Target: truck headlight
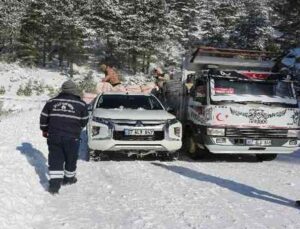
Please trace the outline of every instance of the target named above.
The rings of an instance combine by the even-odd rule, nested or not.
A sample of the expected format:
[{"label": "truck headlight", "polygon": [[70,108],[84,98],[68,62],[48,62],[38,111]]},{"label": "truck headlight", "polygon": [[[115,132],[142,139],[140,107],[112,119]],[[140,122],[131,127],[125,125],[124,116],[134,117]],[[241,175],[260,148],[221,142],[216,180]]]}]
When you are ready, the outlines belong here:
[{"label": "truck headlight", "polygon": [[223,128],[207,128],[207,135],[216,136],[224,136],[225,134],[225,129]]},{"label": "truck headlight", "polygon": [[300,130],[288,130],[287,135],[287,137],[298,138],[300,137]]}]

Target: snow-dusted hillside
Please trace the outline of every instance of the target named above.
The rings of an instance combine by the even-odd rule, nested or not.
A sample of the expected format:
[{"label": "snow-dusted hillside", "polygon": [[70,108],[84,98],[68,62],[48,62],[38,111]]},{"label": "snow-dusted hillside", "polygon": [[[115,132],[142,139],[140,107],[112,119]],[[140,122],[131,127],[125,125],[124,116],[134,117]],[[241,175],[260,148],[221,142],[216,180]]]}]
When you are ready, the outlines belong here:
[{"label": "snow-dusted hillside", "polygon": [[[7,111],[12,112],[28,110],[35,108],[40,108],[39,102],[43,102],[58,92],[63,82],[68,79],[68,76],[56,69],[52,69],[30,68],[22,67],[17,64],[9,64],[0,62],[0,112]],[[100,81],[104,77],[103,73],[87,67],[85,66],[81,67],[75,66],[74,69],[75,73],[73,80],[79,84],[88,74],[92,75],[92,80],[96,83]],[[147,76],[141,73],[133,76],[129,75],[125,72],[120,72],[121,77],[124,85],[144,84],[152,80],[149,75]],[[26,96],[22,94],[18,96],[18,91],[21,87],[23,88],[27,86],[30,82],[33,88],[37,88],[32,90],[32,95]],[[42,92],[38,92],[38,88],[44,88]],[[1,93],[1,88],[4,89],[4,93]]]},{"label": "snow-dusted hillside", "polygon": [[[27,110],[38,106],[37,102],[41,101],[45,101],[49,97],[50,91],[46,88],[48,87],[56,91],[67,78],[65,75],[60,74],[60,72],[55,70],[50,70],[33,68],[29,68],[21,67],[17,64],[9,64],[0,62],[0,87],[4,88],[5,92],[0,95],[0,101],[2,101],[2,110],[7,111],[18,111]],[[33,90],[31,96],[26,96],[22,95],[18,96],[17,93],[21,86],[24,87],[29,83],[34,84],[44,88],[44,92],[40,93],[40,94]]]}]

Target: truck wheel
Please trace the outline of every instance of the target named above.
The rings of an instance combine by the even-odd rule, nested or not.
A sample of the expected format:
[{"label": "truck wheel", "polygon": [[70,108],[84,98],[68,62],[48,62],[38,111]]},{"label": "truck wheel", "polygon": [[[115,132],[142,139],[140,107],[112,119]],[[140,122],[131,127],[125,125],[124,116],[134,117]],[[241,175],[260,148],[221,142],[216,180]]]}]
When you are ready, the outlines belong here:
[{"label": "truck wheel", "polygon": [[189,157],[193,159],[193,160],[202,159],[208,155],[208,151],[206,149],[202,149],[198,147],[196,142],[193,136],[191,135],[190,135],[186,137],[185,146],[186,144],[186,151]]},{"label": "truck wheel", "polygon": [[270,161],[274,160],[277,156],[277,154],[256,154],[256,157],[258,161]]},{"label": "truck wheel", "polygon": [[186,149],[188,156],[194,160],[199,159],[198,151],[199,149],[195,141],[193,136],[191,135],[190,135],[186,137]]}]

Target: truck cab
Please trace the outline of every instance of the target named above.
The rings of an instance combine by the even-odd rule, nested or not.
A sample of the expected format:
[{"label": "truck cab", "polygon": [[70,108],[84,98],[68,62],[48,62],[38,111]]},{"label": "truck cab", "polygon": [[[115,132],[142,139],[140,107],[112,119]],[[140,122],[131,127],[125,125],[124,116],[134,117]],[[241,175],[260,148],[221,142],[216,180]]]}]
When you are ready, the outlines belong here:
[{"label": "truck cab", "polygon": [[255,154],[259,161],[276,159],[277,154],[285,154],[293,152],[299,148],[300,125],[299,121],[300,113],[292,80],[286,75],[271,72],[272,63],[271,59],[262,59],[263,53],[259,52],[236,50],[213,49],[199,48],[191,60],[191,64],[196,73],[193,79],[193,86],[187,96],[187,102],[185,126],[185,143],[188,154],[192,157],[198,158],[203,156],[208,152],[216,154]]}]

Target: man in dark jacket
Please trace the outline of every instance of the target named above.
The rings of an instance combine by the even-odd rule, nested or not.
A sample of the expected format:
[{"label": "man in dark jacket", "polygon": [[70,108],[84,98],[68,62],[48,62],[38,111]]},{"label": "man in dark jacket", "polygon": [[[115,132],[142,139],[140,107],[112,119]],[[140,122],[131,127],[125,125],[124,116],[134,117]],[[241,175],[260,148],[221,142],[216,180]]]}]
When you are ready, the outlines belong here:
[{"label": "man in dark jacket", "polygon": [[88,113],[86,104],[80,99],[79,92],[74,82],[70,80],[63,83],[61,93],[56,97],[49,100],[44,107],[40,116],[40,128],[43,132],[43,136],[47,138],[48,149],[49,151],[48,159],[50,180],[49,181],[49,192],[53,194],[58,193],[62,183],[63,184],[72,184],[77,181],[76,174],[76,167],[80,142],[80,135],[82,128],[86,126],[88,119]]}]

